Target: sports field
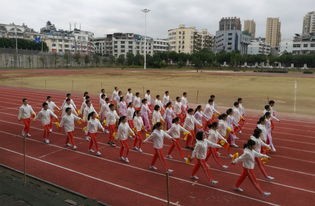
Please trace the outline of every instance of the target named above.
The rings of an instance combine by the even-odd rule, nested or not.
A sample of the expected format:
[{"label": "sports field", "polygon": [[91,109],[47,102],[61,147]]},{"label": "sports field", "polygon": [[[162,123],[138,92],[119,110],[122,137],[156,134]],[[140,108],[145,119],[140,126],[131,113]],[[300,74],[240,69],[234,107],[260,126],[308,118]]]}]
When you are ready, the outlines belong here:
[{"label": "sports field", "polygon": [[311,109],[315,104],[315,75],[307,75],[299,73],[279,74],[258,73],[250,72],[216,72],[189,70],[148,70],[136,69],[132,70],[112,69],[84,69],[75,70],[71,69],[61,70],[1,70],[0,75],[0,85],[27,88],[36,88],[83,94],[83,91],[89,91],[90,94],[98,94],[101,88],[105,88],[106,92],[110,95],[113,90],[113,86],[118,86],[125,93],[128,87],[132,88],[134,93],[138,91],[142,94],[146,89],[150,89],[153,95],[160,94],[162,96],[165,90],[170,90],[170,95],[173,100],[184,91],[188,92],[188,98],[191,103],[196,103],[205,104],[211,93],[217,96],[216,101],[218,105],[227,107],[231,105],[237,97],[243,97],[245,108],[261,111],[268,99],[272,99],[276,100],[276,110],[282,113],[294,113],[294,93],[295,81],[297,82],[296,105],[296,115],[306,115],[311,117],[315,114],[315,110]]}]

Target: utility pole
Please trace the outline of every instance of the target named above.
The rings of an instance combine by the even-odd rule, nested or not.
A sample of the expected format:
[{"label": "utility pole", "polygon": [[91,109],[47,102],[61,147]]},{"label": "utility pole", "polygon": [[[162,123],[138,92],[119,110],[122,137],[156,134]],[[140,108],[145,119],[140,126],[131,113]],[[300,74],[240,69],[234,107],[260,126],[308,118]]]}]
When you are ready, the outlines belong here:
[{"label": "utility pole", "polygon": [[142,10],[140,10],[144,13],[145,19],[145,30],[144,45],[144,69],[146,69],[146,63],[147,47],[147,21],[146,16],[147,18],[147,13],[148,13],[152,10],[150,10],[146,8]]}]

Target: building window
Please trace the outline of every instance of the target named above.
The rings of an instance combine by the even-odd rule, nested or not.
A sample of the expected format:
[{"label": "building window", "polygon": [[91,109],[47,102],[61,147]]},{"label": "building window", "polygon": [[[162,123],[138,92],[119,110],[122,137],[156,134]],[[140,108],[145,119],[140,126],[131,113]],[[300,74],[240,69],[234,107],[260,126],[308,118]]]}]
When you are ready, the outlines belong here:
[{"label": "building window", "polygon": [[303,47],[308,47],[308,44],[303,44]]}]

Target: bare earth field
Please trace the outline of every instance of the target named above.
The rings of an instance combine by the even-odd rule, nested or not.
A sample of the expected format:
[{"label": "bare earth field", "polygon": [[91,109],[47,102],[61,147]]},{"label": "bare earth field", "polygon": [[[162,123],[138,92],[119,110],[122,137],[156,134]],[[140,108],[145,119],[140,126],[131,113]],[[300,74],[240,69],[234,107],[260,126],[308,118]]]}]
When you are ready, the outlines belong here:
[{"label": "bare earth field", "polygon": [[[0,85],[27,88],[36,88],[68,92],[72,92],[78,95],[82,95],[85,90],[94,95],[98,94],[100,89],[104,87],[108,94],[111,94],[114,86],[117,86],[125,93],[128,87],[132,88],[134,93],[138,90],[142,96],[145,89],[150,89],[153,95],[159,94],[163,94],[165,90],[169,90],[172,101],[177,96],[181,95],[183,91],[188,92],[189,100],[192,103],[205,104],[210,94],[215,94],[217,104],[228,107],[234,102],[237,97],[243,97],[244,101],[244,106],[248,109],[261,111],[269,98],[277,101],[276,110],[284,114],[289,114],[293,113],[294,98],[294,82],[297,81],[297,105],[296,116],[308,116],[308,118],[313,118],[315,111],[313,108],[315,104],[315,76],[298,73],[280,74],[245,72],[218,72],[187,70],[153,70],[127,69],[69,69],[47,70],[0,70]],[[30,99],[32,98],[26,95]]]}]

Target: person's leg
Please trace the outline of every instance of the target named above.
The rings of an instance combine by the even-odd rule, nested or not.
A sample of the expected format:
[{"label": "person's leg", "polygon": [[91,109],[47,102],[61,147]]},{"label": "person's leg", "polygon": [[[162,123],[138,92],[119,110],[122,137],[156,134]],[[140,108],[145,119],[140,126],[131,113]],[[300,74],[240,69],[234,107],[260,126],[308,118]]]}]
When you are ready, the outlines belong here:
[{"label": "person's leg", "polygon": [[175,140],[173,140],[171,145],[169,149],[167,154],[170,155],[171,155],[172,152],[175,146]]},{"label": "person's leg", "polygon": [[250,170],[248,170],[248,176],[250,180],[256,189],[262,194],[263,194],[263,191],[260,186],[258,182],[257,181],[256,177],[254,173],[254,170],[252,169]]},{"label": "person's leg", "polygon": [[93,139],[96,151],[100,151],[99,150],[98,144],[96,138],[97,136],[95,132],[94,137]]},{"label": "person's leg", "polygon": [[124,148],[124,144],[122,140],[121,139],[120,144],[121,144],[120,153],[119,152],[121,158],[122,156],[123,158]]},{"label": "person's leg", "polygon": [[158,152],[158,156],[162,164],[166,171],[168,170],[168,167],[165,160],[164,156],[162,152],[162,149],[158,149],[157,152]]},{"label": "person's leg", "polygon": [[71,143],[74,147],[75,146],[74,139],[74,135],[72,130],[70,133],[69,131],[69,139],[70,145]]},{"label": "person's leg", "polygon": [[217,152],[216,148],[210,148],[214,161],[221,167],[223,166],[223,165],[220,160],[217,154]]},{"label": "person's leg", "polygon": [[193,169],[192,172],[192,176],[195,176],[199,169],[201,164],[200,165],[200,160],[199,159],[195,159],[197,160],[196,164],[195,164]]},{"label": "person's leg", "polygon": [[175,146],[177,149],[179,153],[181,158],[184,158],[185,157],[184,153],[182,149],[179,141],[180,141],[179,137],[178,139],[176,139],[172,142],[176,145]]},{"label": "person's leg", "polygon": [[203,170],[209,182],[210,181],[212,180],[212,177],[211,177],[209,168],[206,163],[205,160],[200,160],[200,163]]},{"label": "person's leg", "polygon": [[235,185],[236,188],[239,188],[243,181],[244,181],[248,174],[248,169],[244,168],[243,169],[243,170]]},{"label": "person's leg", "polygon": [[268,175],[262,162],[259,158],[256,157],[255,160],[260,170],[265,177],[268,177]]},{"label": "person's leg", "polygon": [[157,149],[154,149],[154,153],[153,158],[151,164],[151,166],[154,166],[158,157],[158,154]]},{"label": "person's leg", "polygon": [[207,155],[205,161],[209,161],[208,160],[212,154],[211,149],[212,148],[208,148]]}]

